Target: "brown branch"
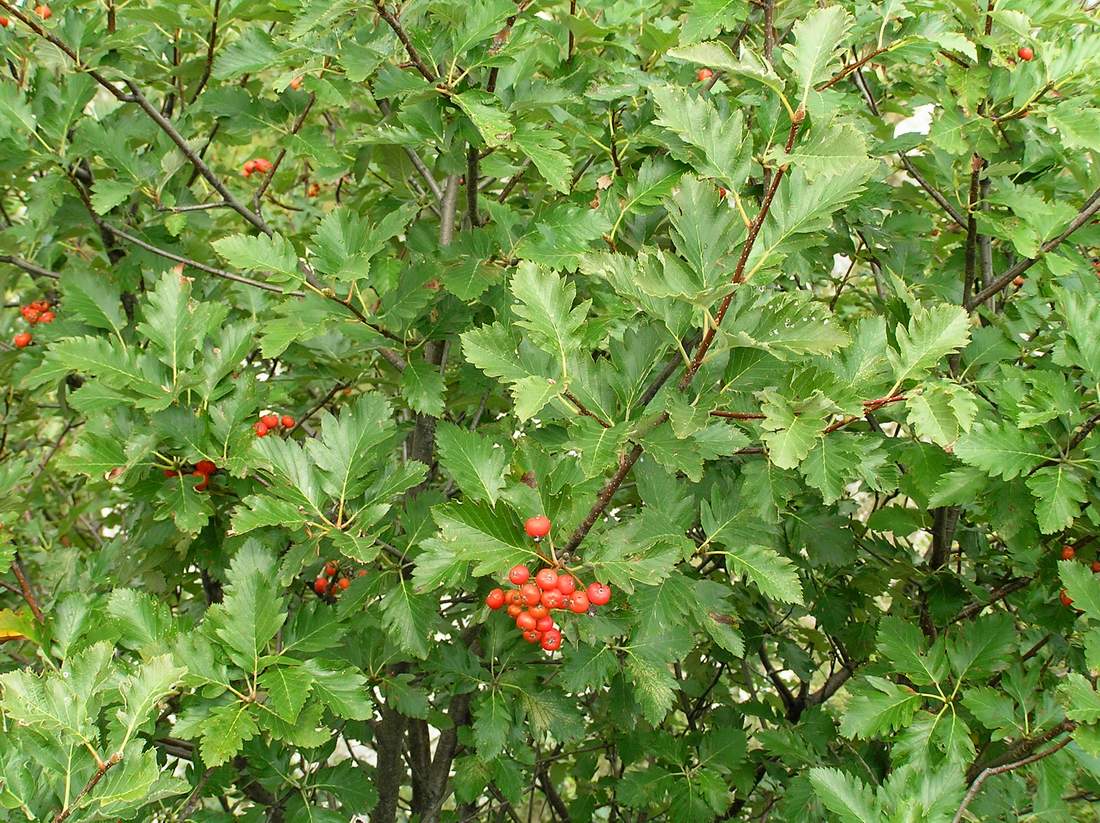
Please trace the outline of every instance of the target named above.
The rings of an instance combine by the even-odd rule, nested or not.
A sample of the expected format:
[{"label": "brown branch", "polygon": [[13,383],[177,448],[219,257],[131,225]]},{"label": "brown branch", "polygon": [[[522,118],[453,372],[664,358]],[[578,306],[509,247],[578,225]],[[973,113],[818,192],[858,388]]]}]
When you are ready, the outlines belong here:
[{"label": "brown branch", "polygon": [[17,556],[10,565],[17,580],[21,594],[31,610],[34,617],[40,623],[44,623],[44,615],[40,607],[36,596]]},{"label": "brown branch", "polygon": [[996,603],[1011,594],[1029,585],[1033,579],[1029,577],[1018,577],[1009,580],[989,592],[988,600],[984,602],[974,602],[965,607],[948,622],[952,624],[967,619],[979,613],[987,607]]},{"label": "brown branch", "polygon": [[1021,757],[1029,755],[1037,749],[1067,731],[1071,731],[1076,727],[1076,723],[1067,719],[1056,725],[1047,731],[1033,737],[1024,738],[1011,745],[1000,755],[992,760],[988,765],[983,767],[977,763],[972,764],[965,777],[968,782],[974,781],[983,770],[1000,767]]},{"label": "brown branch", "polygon": [[59,274],[20,257],[9,255],[0,255],[0,261],[17,267],[33,275],[56,280],[61,279]]},{"label": "brown branch", "polygon": [[817,91],[822,91],[830,88],[881,54],[890,50],[889,46],[875,49],[865,57],[843,67],[827,81],[815,87]]},{"label": "brown branch", "polygon": [[[269,187],[287,153],[285,144],[279,151],[272,165],[254,194],[252,201],[252,210],[259,215],[261,208],[261,203],[263,196]],[[289,134],[296,135],[302,127],[316,99],[316,94],[311,92],[303,109],[293,124]]]},{"label": "brown branch", "polygon": [[777,690],[786,710],[788,717],[790,717],[795,708],[797,701],[795,697],[774,668],[762,644],[758,651],[758,656],[769,679]]},{"label": "brown branch", "polygon": [[565,389],[562,394],[565,399],[575,406],[579,414],[592,418],[601,426],[606,429],[613,426],[601,418],[586,407],[584,403],[569,390]]},{"label": "brown branch", "polygon": [[343,382],[338,382],[326,395],[297,420],[296,425],[300,426],[309,420],[329,402],[338,392],[347,387],[347,384]]},{"label": "brown branch", "polygon": [[[579,546],[600,516],[607,507],[615,493],[623,482],[633,466],[641,456],[643,449],[640,444],[636,444],[628,454],[621,457],[618,470],[597,493],[596,501],[563,548],[562,553],[566,555],[572,554]],[[668,417],[666,412],[663,417]]]},{"label": "brown branch", "polygon": [[435,72],[424,62],[408,35],[395,15],[386,9],[384,0],[373,0],[374,5],[379,14],[386,22],[394,32],[403,45],[411,61],[423,77],[430,83],[436,83],[437,79]]},{"label": "brown branch", "polygon": [[986,781],[991,777],[1017,769],[1031,764],[1057,753],[1072,742],[1072,737],[1068,737],[1057,744],[1042,752],[1000,766],[987,768],[979,774],[965,796],[951,823],[960,823],[968,807],[977,795]]},{"label": "brown branch", "polygon": [[218,22],[221,0],[214,0],[212,24],[208,38],[207,52],[203,72],[196,88],[191,97],[191,102],[195,101],[203,90],[211,75],[218,29]]},{"label": "brown branch", "polygon": [[1067,455],[1083,442],[1087,437],[1096,427],[1100,422],[1100,413],[1090,418],[1073,436],[1067,444],[1065,451]]},{"label": "brown branch", "polygon": [[106,761],[99,763],[96,771],[72,801],[56,813],[53,819],[53,823],[62,823],[70,816],[72,812],[89,793],[93,791],[96,786],[110,769],[119,764],[122,759],[121,753],[117,752]]},{"label": "brown branch", "polygon": [[966,240],[964,259],[963,305],[967,304],[972,294],[975,280],[976,269],[978,236],[977,229],[977,212],[979,208],[980,184],[981,173],[985,166],[985,162],[981,156],[976,153],[971,158],[971,171],[968,198]]},{"label": "brown branch", "polygon": [[973,297],[964,307],[971,311],[1011,284],[1013,280],[1038,262],[1041,257],[1055,248],[1081,227],[1090,221],[1100,209],[1100,189],[1097,189],[1088,199],[1077,215],[1070,223],[1065,230],[1041,246],[1039,255],[1035,258],[1025,258],[1008,269],[988,286]]},{"label": "brown branch", "polygon": [[470,226],[476,228],[481,224],[478,213],[479,171],[479,152],[475,147],[469,146],[467,150],[467,166],[465,180],[467,214]]},{"label": "brown branch", "polygon": [[552,810],[559,819],[568,823],[571,819],[568,809],[550,778],[550,776],[544,764],[537,772],[537,780]]},{"label": "brown branch", "polygon": [[498,203],[503,203],[508,196],[519,182],[526,171],[533,162],[528,157],[516,172],[515,172],[505,185],[497,198]]},{"label": "brown branch", "polygon": [[[740,284],[744,279],[744,272],[747,262],[772,203],[787,166],[782,164],[776,171],[757,215],[750,226],[731,280],[732,284]],[[695,376],[716,336],[717,331],[733,299],[734,291],[730,291],[723,300],[714,318],[714,323],[706,332],[690,363],[679,382],[679,388],[683,389],[687,387]],[[805,116],[804,110],[799,109],[792,120],[784,150],[789,154]]]}]

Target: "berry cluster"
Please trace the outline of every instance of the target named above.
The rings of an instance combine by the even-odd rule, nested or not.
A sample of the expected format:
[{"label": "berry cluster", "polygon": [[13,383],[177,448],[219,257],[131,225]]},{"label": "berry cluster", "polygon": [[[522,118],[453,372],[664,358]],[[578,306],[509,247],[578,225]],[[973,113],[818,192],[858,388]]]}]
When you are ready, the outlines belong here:
[{"label": "berry cluster", "polygon": [[[516,626],[528,643],[539,643],[545,651],[555,651],[561,648],[562,641],[561,631],[550,612],[557,610],[581,614],[588,613],[591,607],[606,605],[611,599],[611,590],[607,585],[596,582],[579,591],[577,581],[572,574],[559,574],[556,569],[547,567],[539,570],[532,581],[529,568],[523,564],[514,566],[509,572],[508,579],[515,587],[506,592],[500,588],[493,589],[486,597],[486,605],[494,611],[506,606],[507,614],[515,620]],[[544,515],[527,519],[525,526],[526,534],[539,542],[550,533],[551,523]]]},{"label": "berry cluster", "polygon": [[[212,461],[205,459],[197,462],[189,473],[196,477],[201,478],[200,482],[195,486],[195,491],[202,492],[208,488],[211,476],[217,472],[217,465]],[[165,477],[169,478],[182,476],[185,473],[183,469],[166,468],[163,472]]]},{"label": "berry cluster", "polygon": [[[315,593],[320,596],[328,595],[332,597],[349,588],[350,580],[345,574],[339,574],[340,570],[337,562],[330,560],[325,563],[321,572],[313,582],[312,587]],[[361,577],[366,575],[366,569],[361,569],[357,572],[357,576]]]},{"label": "berry cluster", "polygon": [[265,158],[260,158],[250,159],[243,164],[241,174],[244,177],[250,177],[254,172],[262,174],[266,174],[271,171],[273,166],[271,162]]},{"label": "berry cluster", "polygon": [[281,426],[285,430],[293,429],[296,424],[294,418],[288,415],[284,415],[280,416],[272,412],[261,415],[260,419],[253,425],[253,429],[257,437],[265,437],[272,431],[277,429]]},{"label": "berry cluster", "polygon": [[[50,303],[45,300],[37,300],[20,308],[20,312],[25,320],[32,325],[40,323],[51,323],[57,315],[50,309]],[[32,342],[33,338],[29,332],[20,332],[13,336],[12,343],[18,349],[24,348]]]},{"label": "berry cluster", "polygon": [[[1076,552],[1073,546],[1068,545],[1064,545],[1061,552],[1061,560],[1073,560],[1076,556]],[[1072,607],[1073,601],[1065,590],[1061,589],[1059,599],[1062,605],[1066,607]],[[1091,562],[1090,568],[1093,573],[1100,573],[1100,558]]]}]

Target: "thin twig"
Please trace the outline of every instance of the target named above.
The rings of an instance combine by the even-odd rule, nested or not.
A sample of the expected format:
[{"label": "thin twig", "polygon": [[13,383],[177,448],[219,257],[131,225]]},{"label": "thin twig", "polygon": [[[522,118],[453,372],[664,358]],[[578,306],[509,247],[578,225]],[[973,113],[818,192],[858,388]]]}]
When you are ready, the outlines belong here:
[{"label": "thin twig", "polygon": [[1072,742],[1072,737],[1068,737],[1044,751],[1004,765],[988,768],[982,771],[969,789],[951,823],[960,823],[968,807],[977,795],[985,782],[991,777],[1029,765],[1057,753]]},{"label": "thin twig", "polygon": [[44,616],[34,592],[17,556],[13,561],[11,567],[19,585],[20,592],[31,610],[36,620],[40,623],[44,623]]},{"label": "thin twig", "polygon": [[53,823],[63,823],[80,803],[95,787],[110,769],[119,764],[122,759],[121,753],[117,752],[104,762],[100,762],[96,771],[72,801],[59,811],[53,818]]},{"label": "thin twig", "polygon": [[412,43],[410,38],[395,15],[386,9],[384,0],[373,0],[374,5],[379,14],[386,22],[394,32],[402,43],[411,61],[423,77],[430,83],[436,83],[437,79],[435,72],[426,64]]},{"label": "thin twig", "polygon": [[56,272],[52,271],[20,257],[9,255],[0,255],[0,262],[11,264],[33,275],[47,278],[55,280],[59,280],[61,276]]},{"label": "thin twig", "polygon": [[208,38],[207,52],[202,75],[196,88],[191,97],[191,102],[195,101],[203,90],[211,75],[218,29],[218,23],[221,0],[214,0],[212,24]]},{"label": "thin twig", "polygon": [[[269,187],[287,153],[285,144],[279,151],[272,165],[254,194],[252,201],[252,208],[258,214],[260,213],[261,203],[263,196]],[[316,94],[311,92],[303,109],[293,124],[289,134],[296,135],[302,127],[316,99]]]},{"label": "thin twig", "polygon": [[589,417],[593,419],[601,426],[608,429],[613,426],[604,420],[586,407],[584,403],[569,390],[565,389],[562,394],[565,399],[575,406],[577,410],[581,415]]}]

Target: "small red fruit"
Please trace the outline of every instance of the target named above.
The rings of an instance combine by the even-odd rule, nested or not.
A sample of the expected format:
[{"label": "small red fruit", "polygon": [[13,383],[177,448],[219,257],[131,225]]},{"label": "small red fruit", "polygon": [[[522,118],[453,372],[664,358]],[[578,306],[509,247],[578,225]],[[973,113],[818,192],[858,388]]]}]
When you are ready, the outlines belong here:
[{"label": "small red fruit", "polygon": [[260,419],[268,429],[275,429],[279,427],[280,421],[279,416],[273,413],[263,415]]},{"label": "small red fruit", "polygon": [[522,631],[526,631],[535,629],[537,624],[537,619],[528,612],[523,612],[516,617],[516,626]]},{"label": "small red fruit", "polygon": [[511,617],[515,618],[524,611],[521,606],[516,604],[512,604],[507,607],[507,614]]},{"label": "small red fruit", "polygon": [[268,172],[272,169],[272,163],[265,158],[257,158],[253,161],[255,171],[266,174]]},{"label": "small red fruit", "polygon": [[594,582],[587,587],[587,595],[588,599],[593,605],[600,606],[606,605],[610,601],[611,595],[611,591],[609,587],[604,584]]},{"label": "small red fruit", "polygon": [[163,473],[166,478],[172,478],[180,475],[180,471],[173,469],[164,469]]},{"label": "small red fruit", "polygon": [[1093,573],[1100,573],[1100,560],[1093,561],[1091,565],[1091,569]]},{"label": "small red fruit", "polygon": [[727,196],[728,192],[724,187],[718,187],[718,193],[720,200],[724,200]]},{"label": "small red fruit", "polygon": [[544,632],[541,642],[541,647],[547,651],[553,651],[557,650],[561,647],[562,639],[561,633],[554,629],[552,629]]},{"label": "small red fruit", "polygon": [[543,591],[541,599],[542,604],[548,609],[560,609],[562,606],[563,597],[560,592],[555,589]]},{"label": "small red fruit", "polygon": [[1026,282],[1025,278],[1022,276],[1018,276],[1013,279],[1013,284],[1016,288],[1020,288],[1024,286]]},{"label": "small red fruit", "polygon": [[336,563],[332,561],[327,561],[324,566],[323,573],[325,576],[330,577],[334,576],[337,572],[338,568]]},{"label": "small red fruit", "polygon": [[295,77],[290,81],[289,85],[292,90],[297,90],[301,89],[303,81],[301,77]]},{"label": "small red fruit", "polygon": [[317,197],[320,192],[320,185],[315,182],[309,185],[307,189],[307,196],[311,198]]},{"label": "small red fruit", "polygon": [[712,79],[715,73],[708,67],[703,67],[698,70],[696,74],[697,80],[700,82],[706,82]]},{"label": "small red fruit", "polygon": [[32,335],[26,332],[22,332],[16,334],[13,338],[13,343],[15,347],[20,349],[24,348],[30,344],[32,340]]},{"label": "small red fruit", "polygon": [[539,587],[533,583],[527,583],[522,586],[521,591],[522,596],[527,604],[531,606],[535,605],[540,602],[542,593]]},{"label": "small red fruit", "polygon": [[533,644],[540,641],[542,634],[536,630],[532,629],[524,632],[523,637],[527,642]]},{"label": "small red fruit", "polygon": [[242,175],[249,176],[257,168],[254,160],[248,160],[243,164],[242,169]]},{"label": "small red fruit", "polygon": [[576,590],[576,582],[572,575],[566,574],[558,576],[557,583],[557,589],[564,595],[570,595]]},{"label": "small red fruit", "polygon": [[545,536],[550,532],[551,526],[551,522],[545,515],[539,515],[527,519],[525,523],[525,530],[527,535],[537,540]]},{"label": "small red fruit", "polygon": [[347,590],[350,585],[350,581],[347,577],[343,577],[338,580],[336,585],[338,586],[340,590]]},{"label": "small red fruit", "polygon": [[528,610],[536,619],[540,619],[549,615],[549,609],[541,603],[529,606]]},{"label": "small red fruit", "polygon": [[32,304],[21,308],[20,311],[25,320],[32,324],[37,323],[41,315],[41,310]]},{"label": "small red fruit", "polygon": [[585,592],[577,592],[572,596],[569,608],[574,613],[580,614],[588,611],[590,604],[588,596]]},{"label": "small red fruit", "polygon": [[254,430],[257,437],[265,437],[269,433],[269,429],[262,420],[256,422],[253,427]]},{"label": "small red fruit", "polygon": [[1067,545],[1062,548],[1061,554],[1061,560],[1073,560],[1076,554],[1074,548],[1071,546]]},{"label": "small red fruit", "polygon": [[1023,46],[1018,49],[1017,56],[1024,61],[1031,61],[1034,56],[1034,52],[1032,48],[1028,46]]},{"label": "small red fruit", "polygon": [[506,595],[506,602],[512,605],[522,605],[524,602],[522,594],[518,589],[512,589]]},{"label": "small red fruit", "polygon": [[48,310],[41,313],[38,318],[38,322],[43,323],[50,323],[54,320],[56,316],[54,312]]},{"label": "small red fruit", "polygon": [[9,19],[6,17],[0,16],[0,27],[8,27],[10,23]]},{"label": "small red fruit", "polygon": [[486,604],[490,609],[497,610],[504,604],[505,600],[504,592],[501,589],[497,588],[490,591],[486,598]]},{"label": "small red fruit", "polygon": [[1073,603],[1072,599],[1068,596],[1067,592],[1063,589],[1060,593],[1059,598],[1063,606],[1070,607]]},{"label": "small red fruit", "polygon": [[548,615],[537,619],[536,630],[543,632],[551,630],[554,626],[554,619]]},{"label": "small red fruit", "polygon": [[358,577],[363,577],[367,575],[367,570],[365,569],[359,569],[356,575]]},{"label": "small red fruit", "polygon": [[520,586],[527,582],[530,576],[529,569],[523,565],[515,565],[509,572],[508,577],[510,582],[515,585]]},{"label": "small red fruit", "polygon": [[41,19],[46,20],[52,17],[52,11],[46,4],[40,4],[35,7],[35,12]]},{"label": "small red fruit", "polygon": [[216,472],[217,468],[214,462],[209,460],[200,460],[195,465],[195,471],[204,475],[210,475]]},{"label": "small red fruit", "polygon": [[294,418],[288,415],[283,415],[280,420],[281,426],[285,429],[290,429],[294,428],[295,424]]},{"label": "small red fruit", "polygon": [[551,568],[544,568],[537,573],[536,578],[536,582],[541,589],[548,590],[557,588],[558,576],[557,572]]},{"label": "small red fruit", "polygon": [[322,595],[327,592],[329,585],[329,581],[323,577],[319,577],[315,579],[313,586],[314,590],[317,594]]}]

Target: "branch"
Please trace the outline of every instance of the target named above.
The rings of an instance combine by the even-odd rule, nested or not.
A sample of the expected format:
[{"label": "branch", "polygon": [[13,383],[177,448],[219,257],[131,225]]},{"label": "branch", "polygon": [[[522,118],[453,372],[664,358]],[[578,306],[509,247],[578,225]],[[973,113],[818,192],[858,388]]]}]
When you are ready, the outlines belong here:
[{"label": "branch", "polygon": [[216,41],[218,30],[218,22],[221,0],[214,0],[212,23],[208,39],[208,44],[206,58],[202,74],[198,84],[191,98],[191,102],[195,101],[203,90],[211,75]]},{"label": "branch", "polygon": [[968,807],[978,794],[983,784],[988,778],[1026,766],[1053,755],[1072,742],[1072,737],[1067,738],[1043,752],[1026,757],[1020,760],[983,770],[970,788],[951,823],[960,823]]},{"label": "branch", "polygon": [[795,710],[797,703],[796,699],[773,666],[762,644],[758,651],[758,656],[769,679],[777,690],[786,710],[789,718]]},{"label": "branch", "polygon": [[96,771],[72,801],[55,814],[52,823],[63,823],[80,803],[95,787],[109,770],[120,763],[122,759],[121,753],[117,752],[104,762],[100,762]]},{"label": "branch", "polygon": [[1077,230],[1090,221],[1100,209],[1100,189],[1097,189],[1088,199],[1081,210],[1064,231],[1041,246],[1039,255],[1035,258],[1026,258],[1013,265],[987,287],[974,296],[965,306],[968,310],[972,310],[1011,284],[1013,280],[1038,262],[1041,257],[1055,248]]},{"label": "branch", "polygon": [[1020,577],[1011,579],[990,591],[988,601],[972,603],[962,609],[955,617],[950,620],[948,625],[967,619],[979,613],[985,608],[995,603],[1013,593],[1025,587],[1033,581],[1031,577]]},{"label": "branch", "polygon": [[11,264],[33,275],[56,280],[61,279],[59,274],[20,257],[9,255],[0,255],[0,262]]},{"label": "branch", "polygon": [[19,585],[20,591],[24,599],[30,608],[37,622],[44,623],[44,616],[33,590],[17,556],[13,561],[11,567]]},{"label": "branch", "polygon": [[1093,431],[1100,422],[1100,414],[1097,414],[1088,420],[1073,436],[1067,444],[1065,452],[1067,455],[1071,452],[1086,439],[1089,434]]},{"label": "branch", "polygon": [[594,419],[598,424],[604,428],[612,428],[611,424],[605,421],[586,407],[581,400],[574,395],[570,390],[566,389],[562,392],[563,397],[575,406],[580,414]]},{"label": "branch", "polygon": [[890,46],[877,48],[873,51],[863,58],[853,63],[846,65],[827,81],[815,87],[817,91],[823,91],[833,86],[853,72],[858,70],[864,65],[872,60],[876,57],[890,50]]},{"label": "branch", "polygon": [[386,22],[394,32],[405,48],[411,61],[420,73],[428,82],[433,84],[438,81],[434,71],[425,63],[412,43],[408,35],[395,15],[386,9],[384,0],[373,0],[375,7],[379,14]]},{"label": "branch", "polygon": [[[998,757],[993,760],[985,769],[994,769],[1013,761],[1020,757],[1029,755],[1041,746],[1067,731],[1071,731],[1076,728],[1076,722],[1065,720],[1043,733],[1031,738],[1024,738],[1009,747]],[[968,782],[974,781],[984,769],[976,763],[967,770],[966,778]]]},{"label": "branch", "polygon": [[976,270],[978,237],[977,228],[977,213],[980,194],[980,177],[985,164],[981,156],[975,153],[971,160],[971,171],[968,198],[966,240],[964,260],[963,305],[969,301],[973,292]]},{"label": "branch", "polygon": [[[284,145],[279,151],[271,167],[253,196],[252,203],[252,210],[259,215],[262,197],[269,187],[287,153],[287,149]],[[316,99],[316,94],[311,92],[305,106],[292,126],[289,135],[296,135],[302,127]]]}]

